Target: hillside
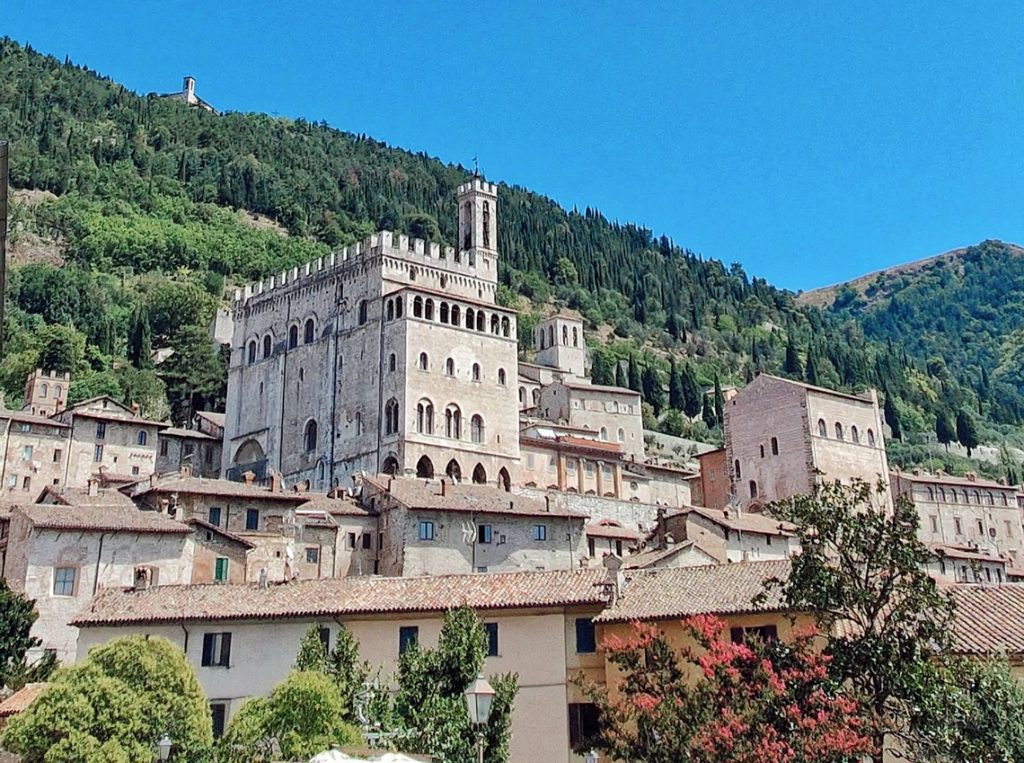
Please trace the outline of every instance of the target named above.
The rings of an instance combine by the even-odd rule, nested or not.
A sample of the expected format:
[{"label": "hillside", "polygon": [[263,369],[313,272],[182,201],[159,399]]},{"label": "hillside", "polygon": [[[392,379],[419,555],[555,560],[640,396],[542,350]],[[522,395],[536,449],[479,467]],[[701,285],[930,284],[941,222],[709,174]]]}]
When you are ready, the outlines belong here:
[{"label": "hillside", "polygon": [[[169,100],[137,95],[85,68],[44,56],[6,39],[0,41],[0,124],[12,142],[12,185],[30,193],[16,198],[12,228],[17,253],[8,298],[8,354],[0,364],[0,387],[16,399],[26,371],[38,363],[75,372],[75,396],[105,392],[140,401],[149,413],[182,419],[196,407],[222,404],[224,359],[205,340],[205,327],[231,284],[259,278],[386,228],[451,243],[455,214],[454,190],[468,170],[320,124],[253,114],[212,114]],[[990,440],[1013,432],[1021,420],[1020,392],[1014,389],[997,411],[980,400],[969,368],[930,369],[927,355],[901,338],[865,336],[859,317],[798,304],[793,295],[719,261],[702,257],[636,224],[612,222],[595,209],[569,210],[523,188],[500,184],[499,241],[502,257],[500,300],[519,309],[523,338],[542,312],[569,308],[582,314],[593,337],[609,338],[592,350],[595,381],[622,383],[644,393],[646,425],[672,435],[713,442],[721,435],[715,406],[702,406],[699,389],[746,382],[763,369],[846,390],[873,385],[889,393],[892,424],[907,438],[930,430],[939,412],[973,411]],[[170,359],[156,368],[151,360],[154,347],[174,350]]]}]

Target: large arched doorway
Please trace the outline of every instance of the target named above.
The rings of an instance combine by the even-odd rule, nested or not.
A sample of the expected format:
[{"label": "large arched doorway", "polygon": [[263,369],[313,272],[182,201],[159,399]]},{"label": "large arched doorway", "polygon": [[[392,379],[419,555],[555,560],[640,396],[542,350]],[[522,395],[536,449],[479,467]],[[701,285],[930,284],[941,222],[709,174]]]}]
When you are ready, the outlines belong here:
[{"label": "large arched doorway", "polygon": [[482,464],[478,463],[474,468],[472,475],[472,480],[474,484],[487,484],[487,477],[486,472]]},{"label": "large arched doorway", "polygon": [[447,465],[445,471],[446,475],[456,481],[461,481],[462,477],[461,467],[455,459],[452,459]]},{"label": "large arched doorway", "polygon": [[511,483],[509,472],[506,468],[502,467],[499,472],[498,477],[498,482],[501,488],[507,492],[510,491]]},{"label": "large arched doorway", "polygon": [[416,472],[416,476],[419,478],[432,478],[434,475],[434,468],[431,460],[426,456],[422,456],[417,463]]},{"label": "large arched doorway", "polygon": [[265,455],[262,446],[254,439],[248,439],[237,449],[234,460],[234,464],[247,464],[264,459]]},{"label": "large arched doorway", "polygon": [[399,464],[397,458],[393,455],[389,455],[385,460],[382,467],[382,472],[393,476],[397,474],[399,470]]}]

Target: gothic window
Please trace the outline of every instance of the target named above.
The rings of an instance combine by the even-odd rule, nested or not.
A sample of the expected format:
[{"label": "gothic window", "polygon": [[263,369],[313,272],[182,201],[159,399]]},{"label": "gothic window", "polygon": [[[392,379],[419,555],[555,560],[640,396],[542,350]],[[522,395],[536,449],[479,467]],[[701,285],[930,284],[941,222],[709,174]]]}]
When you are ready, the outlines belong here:
[{"label": "gothic window", "polygon": [[446,361],[445,371],[447,376],[455,376],[455,366],[453,358],[448,358]]},{"label": "gothic window", "polygon": [[538,330],[538,343],[540,351],[545,349],[545,333],[543,328]]},{"label": "gothic window", "polygon": [[819,419],[817,424],[819,436],[827,437],[827,426],[824,419]]},{"label": "gothic window", "polygon": [[465,323],[466,329],[473,329],[475,325],[475,311],[471,307],[466,310]]},{"label": "gothic window", "polygon": [[853,424],[850,429],[850,433],[851,439],[853,443],[859,444],[860,441],[858,428]]},{"label": "gothic window", "polygon": [[417,406],[416,429],[418,433],[425,434],[433,434],[433,427],[434,409],[431,401],[424,399],[419,402]]},{"label": "gothic window", "polygon": [[562,345],[567,346],[568,344],[568,329],[565,325],[562,328]]},{"label": "gothic window", "polygon": [[421,352],[419,356],[418,366],[420,370],[425,371],[429,370],[429,359],[427,353]]},{"label": "gothic window", "polygon": [[418,318],[423,317],[423,301],[421,297],[418,296],[414,298],[413,305],[413,315]]},{"label": "gothic window", "polygon": [[305,426],[303,442],[304,444],[304,450],[306,453],[310,453],[316,450],[318,433],[316,421],[311,419],[307,422]]},{"label": "gothic window", "polygon": [[461,313],[458,305],[453,305],[450,312],[451,324],[455,326],[459,326],[460,324]]},{"label": "gothic window", "polygon": [[263,342],[263,359],[269,358],[272,352],[272,338],[269,334],[264,337]]},{"label": "gothic window", "polygon": [[507,381],[505,369],[499,367],[498,374],[498,384],[502,386],[506,385]]},{"label": "gothic window", "polygon": [[364,325],[368,319],[368,304],[366,300],[361,300],[358,304],[358,325]]},{"label": "gothic window", "polygon": [[425,303],[425,307],[424,316],[427,320],[433,320],[434,316],[434,305],[433,300],[428,298]]},{"label": "gothic window", "polygon": [[441,302],[440,307],[440,314],[439,318],[441,323],[446,324],[449,322],[449,305],[445,302]]},{"label": "gothic window", "polygon": [[602,441],[607,441],[608,437],[608,432],[606,427],[600,427],[599,438]]},{"label": "gothic window", "polygon": [[304,329],[304,343],[309,344],[314,341],[315,331],[315,324],[313,319],[307,319]]},{"label": "gothic window", "polygon": [[503,317],[501,321],[501,330],[502,336],[508,338],[510,335],[510,321],[508,317]]},{"label": "gothic window", "polygon": [[875,436],[873,430],[869,429],[867,431],[867,441],[869,446],[875,447]]},{"label": "gothic window", "polygon": [[472,478],[473,484],[486,484],[487,481],[486,472],[482,464],[478,463],[473,470]]},{"label": "gothic window", "polygon": [[62,387],[58,385],[55,389],[54,396],[55,399],[59,400],[62,398],[62,394],[63,392]]},{"label": "gothic window", "polygon": [[459,408],[453,404],[447,407],[445,413],[445,436],[451,439],[461,439],[461,413]]},{"label": "gothic window", "polygon": [[257,355],[257,344],[255,340],[251,340],[248,345],[248,363],[255,363]]},{"label": "gothic window", "polygon": [[479,363],[474,363],[472,367],[472,380],[479,382],[481,379],[481,371]]},{"label": "gothic window", "polygon": [[574,326],[572,330],[573,342],[573,347],[579,347],[579,341],[578,328]]},{"label": "gothic window", "polygon": [[472,207],[471,203],[467,201],[464,206],[464,217],[465,227],[463,239],[463,249],[470,249],[472,246]]},{"label": "gothic window", "polygon": [[486,249],[490,247],[490,213],[489,202],[484,201],[483,206],[483,245]]},{"label": "gothic window", "polygon": [[396,371],[397,365],[396,353],[390,353],[388,361],[388,371],[392,373]]},{"label": "gothic window", "polygon": [[451,459],[447,465],[445,471],[448,477],[456,481],[461,481],[462,477],[460,464],[455,459]]},{"label": "gothic window", "polygon": [[386,317],[388,321],[393,320],[394,316],[394,304],[392,300],[388,300],[386,304]]},{"label": "gothic window", "polygon": [[296,325],[292,325],[289,329],[289,334],[288,345],[289,349],[293,349],[297,347],[298,343],[298,328]]},{"label": "gothic window", "polygon": [[397,400],[393,398],[385,404],[385,434],[390,435],[398,433],[399,429],[399,406]]},{"label": "gothic window", "polygon": [[844,440],[844,432],[842,424],[839,422],[835,422],[835,435],[838,440]]},{"label": "gothic window", "polygon": [[476,413],[471,419],[471,441],[478,444],[484,442],[484,425],[482,417]]},{"label": "gothic window", "polygon": [[620,427],[617,432],[617,438],[619,442],[624,442],[625,440],[625,434],[624,429]]},{"label": "gothic window", "polygon": [[44,399],[47,395],[48,389],[47,383],[40,384],[40,397]]}]

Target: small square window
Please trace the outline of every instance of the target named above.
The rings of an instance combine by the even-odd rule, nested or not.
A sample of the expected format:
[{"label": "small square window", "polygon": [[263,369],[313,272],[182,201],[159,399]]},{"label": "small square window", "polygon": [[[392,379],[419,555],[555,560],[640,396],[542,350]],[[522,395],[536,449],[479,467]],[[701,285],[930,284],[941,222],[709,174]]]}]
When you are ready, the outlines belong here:
[{"label": "small square window", "polygon": [[53,463],[59,463],[62,458],[62,450],[58,448],[54,450],[53,459]]},{"label": "small square window", "polygon": [[547,527],[543,524],[538,524],[533,526],[532,536],[535,541],[546,541],[547,537]]},{"label": "small square window", "polygon": [[356,534],[349,532],[347,539],[347,548],[350,550],[354,550],[356,546]]},{"label": "small square window", "polygon": [[372,550],[372,535],[365,531],[362,535],[362,550]]},{"label": "small square window", "polygon": [[77,568],[69,567],[55,568],[53,592],[54,596],[74,596]]},{"label": "small square window", "polygon": [[492,526],[488,524],[478,525],[478,536],[477,541],[481,544],[490,544],[492,541]]},{"label": "small square window", "polygon": [[22,450],[22,459],[25,461],[29,461],[32,459],[33,451],[33,446],[29,445],[25,445]]},{"label": "small square window", "polygon": [[259,528],[259,510],[252,508],[246,509],[246,520],[245,529],[251,531],[257,531]]},{"label": "small square window", "polygon": [[305,550],[306,562],[312,564],[316,564],[319,560],[319,547],[307,547]]},{"label": "small square window", "polygon": [[422,541],[430,541],[434,540],[434,523],[431,521],[420,521],[418,529],[418,538]]}]

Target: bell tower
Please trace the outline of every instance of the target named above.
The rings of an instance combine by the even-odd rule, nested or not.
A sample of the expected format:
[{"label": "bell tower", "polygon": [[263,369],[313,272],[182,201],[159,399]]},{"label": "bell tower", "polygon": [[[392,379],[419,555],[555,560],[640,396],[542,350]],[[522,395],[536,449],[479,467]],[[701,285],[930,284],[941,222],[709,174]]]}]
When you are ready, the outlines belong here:
[{"label": "bell tower", "polygon": [[478,277],[494,282],[497,280],[497,186],[484,180],[478,176],[474,176],[467,182],[459,186],[457,193],[459,209],[458,241],[456,247],[456,261],[476,269]]}]

